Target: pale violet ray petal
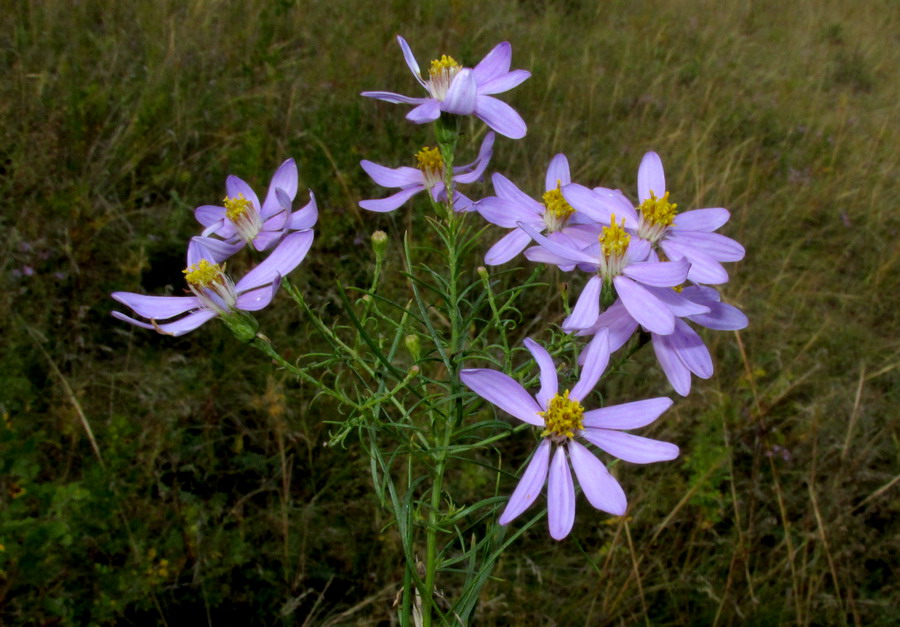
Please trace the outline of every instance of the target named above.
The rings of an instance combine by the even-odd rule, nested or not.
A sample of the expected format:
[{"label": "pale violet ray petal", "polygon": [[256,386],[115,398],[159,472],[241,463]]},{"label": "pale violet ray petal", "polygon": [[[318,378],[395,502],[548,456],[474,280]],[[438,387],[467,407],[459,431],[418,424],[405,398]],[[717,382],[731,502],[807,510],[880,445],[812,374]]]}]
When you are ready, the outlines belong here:
[{"label": "pale violet ray petal", "polygon": [[282,230],[262,230],[257,235],[252,242],[255,249],[261,252],[273,247],[280,240],[283,235]]},{"label": "pale violet ray petal", "polygon": [[605,328],[609,333],[609,349],[611,353],[620,349],[631,337],[639,325],[628,312],[621,300],[617,299],[615,303],[600,315],[595,324],[576,335],[592,335]]},{"label": "pale violet ray petal", "polygon": [[680,244],[697,248],[717,261],[734,262],[742,260],[745,254],[745,249],[741,244],[729,237],[716,233],[709,233],[697,231],[685,231],[673,231],[667,234],[667,238]]},{"label": "pale violet ray petal", "polygon": [[268,257],[251,270],[237,283],[235,287],[238,294],[269,284],[288,274],[302,262],[311,247],[314,237],[312,230],[289,233],[271,253]]},{"label": "pale violet ray petal", "polygon": [[440,102],[434,99],[426,99],[423,103],[409,111],[406,116],[406,119],[418,124],[430,123],[439,118],[441,111]]},{"label": "pale violet ray petal", "polygon": [[200,237],[196,236],[191,239],[188,249],[188,260],[187,265],[191,266],[197,263],[202,259],[206,259],[215,263],[220,263],[226,260],[239,251],[245,246],[245,242],[241,240],[234,242],[225,241],[207,237]]},{"label": "pale violet ray petal", "polygon": [[440,106],[441,110],[458,115],[471,115],[475,110],[476,104],[477,86],[471,69],[462,69],[454,77]]},{"label": "pale violet ray petal", "polygon": [[530,223],[539,221],[538,229],[544,224],[542,218],[534,212],[518,203],[495,196],[491,196],[483,199],[477,203],[476,209],[488,222],[504,228],[517,228],[517,224],[521,221]]},{"label": "pale violet ray petal", "polygon": [[504,373],[488,369],[467,369],[460,372],[460,378],[464,384],[477,394],[495,406],[524,422],[537,426],[544,427],[544,419],[537,414],[542,410],[535,400],[520,384]]},{"label": "pale violet ray petal", "polygon": [[529,196],[523,192],[513,183],[501,174],[495,173],[492,177],[492,184],[499,198],[518,204],[529,211],[533,215],[537,215],[542,216],[544,212],[544,205]]},{"label": "pale violet ray petal", "polygon": [[152,296],[126,292],[114,292],[110,295],[114,300],[130,308],[140,316],[150,319],[167,319],[187,312],[200,306],[198,299],[193,296]]},{"label": "pale violet ray petal", "polygon": [[622,429],[626,430],[639,428],[651,424],[664,412],[672,406],[673,401],[665,396],[605,407],[585,412],[583,422],[584,427],[592,427],[612,429]]},{"label": "pale violet ray petal", "polygon": [[524,340],[525,347],[529,350],[539,367],[541,387],[536,396],[536,398],[542,409],[546,411],[549,405],[549,401],[558,394],[558,377],[555,365],[550,355],[545,348],[530,338]]},{"label": "pale violet ray petal", "polygon": [[411,104],[420,105],[433,99],[422,97],[411,97],[391,92],[381,91],[368,91],[360,93],[361,96],[398,104]]},{"label": "pale violet ray petal", "polygon": [[525,70],[514,70],[484,83],[479,82],[478,87],[478,93],[484,95],[491,95],[505,92],[514,88],[529,78],[532,74]]},{"label": "pale violet ray petal", "polygon": [[675,330],[670,338],[669,344],[677,353],[682,362],[692,373],[703,379],[708,379],[713,375],[714,367],[709,351],[698,334],[680,319],[676,319]]},{"label": "pale violet ray petal", "polygon": [[317,223],[318,215],[317,205],[314,193],[309,190],[310,200],[306,206],[291,214],[286,228],[289,230],[303,230],[310,229]]},{"label": "pale violet ray petal", "polygon": [[565,186],[571,184],[571,179],[569,163],[565,154],[559,153],[552,158],[549,164],[545,177],[545,191],[556,189],[558,185]]},{"label": "pale violet ray petal", "polygon": [[[532,262],[558,266],[563,271],[568,272],[574,269],[575,265],[571,260],[561,257],[550,252],[546,249],[540,246],[533,246],[526,249],[524,253],[525,257]],[[595,267],[587,271],[596,271]]]},{"label": "pale violet ray petal", "polygon": [[568,332],[579,329],[584,329],[595,323],[600,313],[600,297],[603,281],[600,276],[594,275],[588,282],[583,289],[577,300],[575,305],[570,314],[562,323],[562,328]]},{"label": "pale violet ray petal", "polygon": [[532,241],[530,236],[520,229],[516,228],[498,241],[487,251],[484,261],[486,265],[491,266],[501,265],[511,260],[523,251],[528,244]]},{"label": "pale violet ray petal", "polygon": [[545,248],[550,252],[561,257],[576,263],[598,264],[598,259],[582,252],[562,245],[544,236],[524,221],[518,223],[518,226],[531,236],[537,243]]},{"label": "pale violet ray petal", "polygon": [[259,212],[261,208],[259,200],[255,192],[245,181],[234,175],[229,175],[226,180],[226,190],[229,198],[236,198],[242,195],[246,199],[250,201],[255,211]]},{"label": "pale violet ray petal", "polygon": [[607,367],[610,358],[609,333],[607,329],[601,329],[585,350],[585,359],[582,371],[578,381],[571,391],[570,398],[580,402],[589,395]]},{"label": "pale violet ray petal", "polygon": [[692,315],[707,313],[709,312],[709,307],[686,298],[681,294],[670,288],[647,287],[648,291],[666,305],[672,312],[676,316],[682,317]]},{"label": "pale violet ray petal", "polygon": [[527,127],[521,116],[509,105],[491,96],[477,95],[475,104],[474,115],[480,119],[489,127],[498,133],[511,139],[520,139],[526,135]]},{"label": "pale violet ray petal", "polygon": [[390,168],[373,162],[368,160],[361,160],[360,165],[367,174],[371,177],[374,182],[383,187],[406,187],[410,185],[424,185],[424,175],[420,169],[406,166],[402,166],[398,168]]},{"label": "pale violet ray petal", "polygon": [[638,173],[638,190],[639,202],[649,199],[651,190],[657,198],[661,198],[666,192],[666,185],[663,167],[661,160],[657,153],[651,151],[646,153],[642,159]]},{"label": "pale violet ray petal", "polygon": [[381,199],[371,199],[360,201],[359,206],[364,209],[375,212],[387,212],[395,210],[401,206],[417,193],[421,192],[425,189],[425,185],[415,185],[404,189],[388,197]]},{"label": "pale violet ray petal", "polygon": [[612,278],[618,294],[629,313],[636,321],[649,331],[666,335],[670,334],[674,329],[674,316],[668,308],[641,285],[622,275]]},{"label": "pale violet ray petal", "polygon": [[707,328],[718,330],[740,330],[746,328],[749,322],[747,316],[734,306],[724,303],[712,301],[705,301],[710,310],[708,314],[693,315],[689,317],[690,320]]},{"label": "pale violet ray petal", "polygon": [[727,209],[721,208],[707,208],[687,211],[676,214],[673,223],[669,228],[676,232],[682,230],[693,231],[712,232],[727,223],[730,217],[730,213]]},{"label": "pale violet ray petal", "polygon": [[426,84],[421,75],[420,69],[416,59],[404,37],[397,35],[398,42],[401,47],[404,58],[408,66],[420,84],[426,88]]},{"label": "pale violet ray petal", "polygon": [[551,447],[551,440],[544,439],[536,449],[523,474],[498,521],[502,525],[506,525],[530,507],[540,493],[546,480],[549,464],[549,455]]},{"label": "pale violet ray petal", "polygon": [[508,73],[511,65],[511,45],[507,42],[501,42],[492,49],[474,68],[473,72],[479,85],[482,85],[498,78]]},{"label": "pale violet ray petal", "polygon": [[453,180],[461,183],[468,184],[473,183],[481,179],[491,159],[493,146],[496,135],[494,132],[488,132],[485,137],[479,150],[479,154],[474,162],[458,168],[454,168],[454,172],[459,171],[459,174],[454,174]]},{"label": "pale violet ray petal", "polygon": [[203,226],[208,227],[215,225],[220,225],[226,220],[226,208],[219,206],[206,205],[195,208],[195,217]]},{"label": "pale violet ray petal", "polygon": [[564,448],[560,446],[556,450],[550,465],[548,483],[547,497],[548,501],[548,519],[550,534],[555,540],[562,540],[568,535],[574,523],[575,511],[575,497],[574,486],[568,461]]},{"label": "pale violet ray petal", "polygon": [[692,247],[682,245],[667,238],[660,240],[660,245],[670,259],[686,258],[691,264],[687,279],[698,283],[713,284],[722,284],[728,282],[728,274],[721,264],[705,254]]},{"label": "pale violet ray petal", "polygon": [[236,302],[236,308],[246,311],[257,311],[263,309],[272,301],[280,286],[281,280],[281,276],[279,275],[274,278],[272,283],[258,288],[247,291],[239,295]]},{"label": "pale violet ray petal", "polygon": [[587,440],[602,450],[617,458],[630,463],[643,464],[667,461],[677,458],[679,454],[679,448],[674,444],[612,430],[590,428],[582,430],[582,436]]},{"label": "pale violet ray petal", "polygon": [[690,268],[690,263],[683,258],[676,261],[660,262],[640,262],[627,265],[622,271],[624,275],[642,284],[655,287],[674,287],[683,283],[687,278]]},{"label": "pale violet ray petal", "polygon": [[[282,208],[291,209],[290,205],[297,193],[298,187],[298,173],[296,162],[291,158],[282,163],[274,174],[270,182],[266,197],[261,210],[261,215],[264,221]],[[281,190],[288,198],[286,205],[276,191]]]},{"label": "pale violet ray petal", "polygon": [[584,494],[590,504],[596,509],[618,516],[624,515],[627,508],[627,498],[619,483],[609,472],[601,461],[585,447],[572,439],[568,444],[569,453],[576,476]]},{"label": "pale violet ray petal", "polygon": [[680,396],[688,396],[691,386],[691,377],[690,372],[678,356],[676,352],[669,343],[669,336],[651,333],[651,339],[654,351],[658,361],[666,376],[673,388]]}]

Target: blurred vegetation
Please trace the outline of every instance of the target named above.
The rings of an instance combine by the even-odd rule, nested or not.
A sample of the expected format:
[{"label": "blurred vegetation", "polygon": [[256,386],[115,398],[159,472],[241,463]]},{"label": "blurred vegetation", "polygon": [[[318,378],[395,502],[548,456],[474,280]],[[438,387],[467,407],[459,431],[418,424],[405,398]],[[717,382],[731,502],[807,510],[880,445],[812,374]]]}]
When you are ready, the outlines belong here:
[{"label": "blurred vegetation", "polygon": [[[341,450],[323,446],[338,410],[236,343],[222,325],[211,324],[181,339],[162,337],[112,320],[111,290],[179,294],[186,239],[198,230],[191,209],[218,199],[231,172],[262,188],[279,162],[292,155],[322,208],[316,244],[294,279],[324,315],[340,316],[333,278],[363,285],[370,267],[369,233],[386,229],[394,247],[422,218],[407,208],[386,216],[361,215],[359,199],[384,195],[357,166],[361,157],[400,166],[431,137],[402,118],[407,108],[358,97],[366,88],[416,93],[394,36],[402,32],[422,62],[444,52],[472,65],[499,40],[513,44],[513,67],[530,69],[534,77],[505,97],[530,125],[524,141],[498,140],[493,166],[534,194],[542,190],[544,167],[555,152],[567,153],[577,181],[635,191],[639,157],[650,148],[662,155],[674,200],[682,207],[728,206],[734,217],[722,231],[745,244],[748,258],[735,266],[724,296],[747,312],[752,325],[740,334],[706,333],[718,370],[645,434],[680,444],[684,455],[673,463],[617,469],[632,505],[623,519],[592,512],[582,500],[570,540],[556,544],[538,524],[507,553],[481,598],[478,624],[736,623],[891,624],[898,620],[900,365],[898,158],[900,15],[896,2],[776,1],[494,2],[475,10],[465,2],[267,2],[83,2],[11,2],[0,15],[0,189],[4,198],[0,312],[0,622],[7,624],[389,624],[403,569],[397,540],[369,490],[365,453],[352,437]],[[671,392],[648,349],[604,390],[616,403]],[[306,320],[282,297],[260,317],[265,332],[295,358],[311,350]],[[524,315],[516,340],[535,331],[525,316],[559,317],[556,281],[578,278],[548,274],[551,284]],[[526,437],[504,448],[507,470],[524,460],[531,444]],[[482,477],[462,473],[458,489],[480,499]]]}]

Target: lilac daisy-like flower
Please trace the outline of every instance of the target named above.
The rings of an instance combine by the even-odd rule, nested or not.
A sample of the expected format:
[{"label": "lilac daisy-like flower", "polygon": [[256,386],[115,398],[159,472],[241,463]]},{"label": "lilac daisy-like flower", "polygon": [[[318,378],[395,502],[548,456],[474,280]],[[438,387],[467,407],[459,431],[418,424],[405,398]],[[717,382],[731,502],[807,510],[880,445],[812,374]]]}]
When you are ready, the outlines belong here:
[{"label": "lilac daisy-like flower", "polygon": [[[417,193],[428,190],[434,200],[439,202],[447,198],[444,181],[445,165],[439,149],[434,147],[425,147],[415,155],[417,167],[404,166],[397,168],[391,168],[366,160],[361,161],[360,165],[378,185],[385,187],[399,187],[400,191],[386,198],[365,200],[359,203],[362,208],[377,212],[387,212],[395,210]],[[472,163],[453,168],[453,183],[469,184],[478,181],[482,176],[491,158],[495,134],[490,131],[484,138],[477,157]],[[473,209],[473,201],[454,189],[454,210],[459,211],[469,211]]]},{"label": "lilac daisy-like flower", "polygon": [[195,211],[195,217],[205,228],[202,234],[204,238],[203,243],[215,261],[222,262],[250,242],[256,250],[262,251],[274,247],[287,232],[309,230],[316,224],[318,216],[317,207],[314,194],[310,191],[310,202],[300,210],[292,213],[292,204],[298,190],[298,172],[294,159],[287,159],[276,171],[271,180],[265,200],[261,205],[255,192],[245,181],[231,174],[226,180],[226,196],[222,206],[206,205],[198,207]]},{"label": "lilac daisy-like flower", "polygon": [[524,138],[527,128],[521,116],[510,106],[491,96],[512,89],[530,77],[530,72],[523,70],[510,71],[511,57],[511,45],[507,42],[500,43],[474,68],[463,67],[451,57],[444,55],[430,63],[428,79],[423,78],[418,64],[409,46],[403,37],[397,36],[407,64],[418,81],[428,93],[429,97],[410,97],[390,92],[376,91],[362,92],[363,96],[394,103],[418,105],[405,116],[412,122],[420,124],[436,121],[443,112],[459,115],[475,115],[496,132],[512,139]]},{"label": "lilac daisy-like flower", "polygon": [[287,235],[268,257],[245,275],[235,284],[202,241],[192,241],[188,249],[188,267],[183,271],[192,296],[150,296],[126,292],[113,292],[112,297],[151,322],[143,322],[116,311],[111,312],[114,317],[140,327],[155,330],[162,334],[179,336],[197,328],[216,316],[229,317],[241,311],[247,312],[261,310],[270,303],[281,282],[281,278],[293,270],[303,261],[313,242],[314,234],[310,229]]},{"label": "lilac daisy-like flower", "polygon": [[565,539],[574,524],[575,510],[575,493],[572,468],[585,496],[594,508],[616,515],[623,515],[627,507],[627,498],[620,485],[596,456],[577,440],[583,440],[624,461],[643,464],[674,459],[680,452],[676,445],[629,434],[622,431],[646,426],[656,420],[673,403],[669,398],[661,397],[586,411],[580,402],[589,394],[607,365],[609,354],[601,345],[595,345],[578,382],[572,389],[559,394],[556,368],[550,355],[544,348],[529,338],[524,341],[539,367],[541,388],[534,398],[517,382],[503,373],[487,369],[468,369],[461,372],[462,382],[484,399],[523,422],[542,428],[543,437],[500,518],[500,524],[506,525],[531,506],[547,482],[547,504],[550,535],[557,540]]},{"label": "lilac daisy-like flower", "polygon": [[[714,370],[712,358],[702,339],[684,320],[688,320],[705,327],[718,330],[737,330],[745,328],[748,323],[747,317],[734,306],[721,302],[719,292],[713,288],[701,286],[687,286],[680,293],[670,289],[654,288],[654,293],[666,302],[675,315],[675,328],[671,334],[650,333],[652,345],[658,361],[674,390],[682,396],[687,396],[691,388],[691,374],[703,379],[711,378]],[[577,335],[595,335],[594,341],[607,342],[610,352],[615,352],[627,342],[639,325],[624,306],[622,301],[617,301],[599,316],[595,324]],[[584,361],[590,353],[589,343],[578,360]]]},{"label": "lilac daisy-like flower", "polygon": [[[600,225],[585,224],[586,220],[564,199],[562,189],[571,183],[569,164],[565,154],[558,154],[551,159],[545,177],[545,191],[540,202],[531,198],[505,177],[498,173],[493,175],[492,180],[497,195],[484,198],[477,203],[475,208],[487,221],[499,226],[513,230],[493,245],[485,255],[485,265],[499,265],[509,261],[522,252],[533,239],[527,232],[518,227],[518,222],[524,222],[537,232],[547,232],[551,238],[556,238],[555,233],[563,233],[573,240],[596,238]],[[586,246],[591,242],[586,240],[582,245]]]},{"label": "lilac daisy-like flower", "polygon": [[745,256],[744,248],[737,242],[714,231],[726,223],[730,217],[729,210],[722,208],[707,208],[676,213],[677,205],[670,202],[661,159],[655,152],[648,152],[643,156],[638,173],[638,196],[640,204],[635,208],[620,191],[601,188],[590,189],[573,183],[563,193],[570,204],[579,211],[602,223],[610,223],[612,213],[623,219],[625,228],[650,243],[653,248],[661,250],[669,260],[686,258],[691,264],[688,280],[699,283],[718,284],[728,282],[728,274],[720,262],[739,261]]},{"label": "lilac daisy-like flower", "polygon": [[538,257],[525,251],[529,259],[561,264],[578,264],[581,269],[595,273],[583,289],[570,315],[563,321],[562,328],[569,332],[585,329],[593,325],[600,314],[601,290],[614,288],[625,307],[634,319],[653,332],[665,335],[674,332],[675,316],[669,304],[649,288],[670,288],[684,283],[691,265],[684,259],[670,262],[644,261],[650,253],[648,244],[645,240],[634,238],[611,215],[611,225],[602,227],[598,242],[585,249],[560,243],[543,236],[524,222],[518,224],[544,249]]}]

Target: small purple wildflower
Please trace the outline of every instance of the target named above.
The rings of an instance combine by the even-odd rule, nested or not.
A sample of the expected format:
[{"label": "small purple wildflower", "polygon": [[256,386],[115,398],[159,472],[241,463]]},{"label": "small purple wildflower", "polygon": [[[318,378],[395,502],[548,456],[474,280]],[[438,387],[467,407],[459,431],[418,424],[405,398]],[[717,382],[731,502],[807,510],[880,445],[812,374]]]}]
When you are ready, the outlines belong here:
[{"label": "small purple wildflower", "polygon": [[314,194],[310,190],[310,202],[300,210],[291,212],[292,204],[298,190],[298,173],[296,164],[293,159],[287,159],[276,171],[271,180],[265,200],[261,205],[255,191],[244,181],[235,175],[229,175],[226,180],[227,195],[224,200],[224,206],[204,205],[195,209],[195,217],[205,228],[202,234],[203,243],[217,263],[225,260],[249,243],[262,252],[276,245],[287,232],[310,230],[317,223],[318,213]]},{"label": "small purple wildflower", "polygon": [[530,72],[523,70],[510,71],[511,57],[511,45],[507,42],[500,43],[474,68],[461,67],[452,57],[444,55],[430,63],[428,80],[423,78],[418,64],[409,46],[402,36],[397,37],[407,64],[417,80],[428,93],[429,97],[410,97],[390,92],[376,91],[362,92],[363,96],[394,103],[418,105],[405,116],[411,121],[418,124],[433,122],[438,119],[442,112],[459,115],[475,115],[496,132],[512,139],[520,139],[527,133],[526,124],[518,113],[507,104],[491,96],[512,89],[530,77]]},{"label": "small purple wildflower", "polygon": [[[386,187],[399,187],[400,191],[386,198],[365,200],[359,203],[362,208],[377,212],[387,212],[395,210],[416,194],[427,189],[434,200],[439,202],[447,198],[444,182],[445,165],[438,148],[425,147],[415,155],[418,167],[403,166],[396,168],[391,168],[366,160],[361,161],[360,165],[377,184]],[[453,182],[468,184],[478,181],[482,176],[491,158],[495,135],[490,131],[484,138],[477,157],[472,163],[453,168]],[[454,210],[459,211],[471,211],[474,207],[473,201],[454,189]]]},{"label": "small purple wildflower", "polygon": [[262,309],[270,303],[281,282],[281,278],[293,270],[303,261],[313,242],[314,234],[310,229],[288,234],[268,257],[251,270],[236,284],[224,272],[224,266],[216,262],[214,255],[203,245],[202,238],[194,239],[188,249],[188,266],[184,273],[193,296],[150,296],[126,292],[114,292],[111,297],[130,308],[141,317],[149,319],[149,323],[138,320],[116,311],[111,312],[114,317],[140,327],[155,330],[162,334],[179,336],[195,329],[216,316],[230,316],[240,311],[248,312]]},{"label": "small purple wildflower", "polygon": [[517,382],[503,373],[487,369],[468,369],[461,372],[462,382],[484,399],[522,421],[542,428],[543,437],[499,520],[505,526],[531,506],[547,482],[548,521],[551,538],[562,541],[572,529],[575,515],[575,493],[570,464],[586,498],[594,508],[616,515],[623,515],[627,508],[627,498],[620,485],[596,456],[577,440],[582,439],[624,461],[643,464],[674,459],[680,452],[676,445],[621,432],[650,424],[672,405],[671,399],[662,397],[585,411],[581,402],[591,391],[608,363],[609,353],[602,341],[594,345],[579,380],[572,389],[559,394],[556,368],[550,355],[543,347],[529,338],[524,341],[539,367],[541,388],[534,398]]}]

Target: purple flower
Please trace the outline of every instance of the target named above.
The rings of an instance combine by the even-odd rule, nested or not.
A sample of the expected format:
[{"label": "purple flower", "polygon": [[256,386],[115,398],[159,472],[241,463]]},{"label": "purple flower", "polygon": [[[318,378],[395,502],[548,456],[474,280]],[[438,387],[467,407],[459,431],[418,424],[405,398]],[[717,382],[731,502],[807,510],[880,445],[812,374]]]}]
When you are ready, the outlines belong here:
[{"label": "purple flower", "polygon": [[[276,171],[272,178],[265,200],[261,205],[255,192],[246,182],[234,175],[229,175],[226,181],[227,195],[224,200],[224,206],[203,205],[195,209],[195,217],[205,228],[202,234],[204,238],[203,244],[216,262],[222,262],[250,242],[259,251],[267,250],[277,244],[287,232],[310,230],[317,222],[318,213],[314,195],[310,190],[310,201],[304,208],[292,213],[292,204],[298,190],[298,173],[294,159],[287,159]],[[212,238],[213,234],[221,239]]]},{"label": "purple flower", "polygon": [[648,243],[644,240],[631,237],[612,214],[610,226],[602,227],[598,242],[584,249],[577,246],[561,244],[543,236],[524,222],[518,223],[544,250],[535,255],[532,248],[525,255],[532,260],[562,264],[578,264],[583,270],[595,272],[582,291],[570,315],[563,321],[562,328],[568,332],[584,329],[594,325],[600,313],[601,290],[613,287],[629,313],[643,326],[656,333],[667,335],[674,331],[675,315],[666,301],[650,288],[671,288],[684,282],[691,266],[684,258],[674,262],[644,261],[650,253]]},{"label": "purple flower", "polygon": [[508,262],[521,252],[532,240],[531,236],[517,225],[521,221],[540,233],[547,231],[551,238],[562,243],[580,240],[585,248],[599,235],[599,225],[584,224],[592,221],[577,213],[565,199],[561,190],[571,183],[570,166],[564,154],[558,154],[550,161],[545,177],[545,191],[540,202],[534,200],[501,174],[494,174],[492,180],[497,195],[484,198],[477,203],[475,208],[487,221],[513,231],[502,238],[489,249],[485,257],[485,265],[498,265]]},{"label": "purple flower", "polygon": [[[434,200],[439,202],[446,198],[444,179],[445,166],[439,148],[425,147],[415,155],[418,167],[403,166],[398,168],[389,168],[367,160],[361,161],[360,165],[375,182],[384,187],[399,187],[400,191],[386,198],[360,201],[360,206],[365,209],[377,212],[387,212],[395,210],[416,194],[427,189]],[[472,163],[453,168],[453,182],[458,183],[473,183],[480,179],[491,158],[495,134],[490,131],[484,138],[477,157]],[[469,211],[473,209],[473,201],[457,191],[454,191],[454,207],[456,211]]]},{"label": "purple flower", "polygon": [[[650,333],[653,348],[658,361],[674,390],[682,396],[687,396],[691,388],[691,373],[705,380],[712,376],[714,369],[711,356],[701,337],[686,323],[686,319],[708,328],[720,330],[737,330],[745,328],[748,323],[746,316],[735,307],[721,302],[719,292],[712,287],[688,286],[679,293],[671,289],[651,288],[656,296],[667,303],[675,316],[675,327],[671,334]],[[596,323],[587,329],[580,331],[578,335],[596,335],[593,341],[608,342],[610,352],[615,352],[625,344],[639,325],[620,299],[598,317]],[[579,362],[588,358],[590,343],[582,353]]]},{"label": "purple flower", "polygon": [[556,540],[563,540],[573,527],[575,512],[575,493],[570,464],[586,498],[594,508],[616,515],[623,515],[627,507],[627,499],[620,485],[599,459],[577,440],[582,439],[622,460],[641,464],[674,459],[680,454],[676,445],[621,432],[650,424],[672,405],[671,399],[662,397],[585,411],[581,402],[591,391],[608,363],[609,354],[602,342],[594,345],[579,380],[572,389],[559,394],[557,375],[552,358],[544,348],[529,338],[524,341],[539,367],[541,388],[534,398],[517,382],[503,373],[487,369],[465,369],[460,374],[463,383],[484,399],[522,421],[541,428],[543,437],[499,520],[500,524],[506,525],[531,506],[547,481],[548,519],[550,534]]},{"label": "purple flower", "polygon": [[162,334],[180,336],[198,327],[216,316],[232,316],[238,311],[256,311],[268,306],[279,286],[281,279],[300,264],[309,250],[314,238],[313,230],[306,230],[287,235],[271,254],[235,284],[224,272],[224,266],[217,263],[213,254],[203,245],[201,237],[192,242],[188,249],[188,266],[184,273],[192,296],[149,296],[126,292],[114,292],[111,297],[130,308],[141,317],[149,319],[150,323],[137,320],[117,311],[112,312],[113,316],[137,326],[155,330]]},{"label": "purple flower", "polygon": [[404,96],[396,93],[379,91],[363,92],[363,96],[395,103],[418,105],[405,116],[412,122],[420,124],[436,121],[443,112],[459,115],[475,115],[496,132],[512,139],[522,138],[526,133],[526,126],[520,115],[507,104],[490,96],[512,89],[530,77],[530,72],[523,70],[510,71],[511,57],[511,46],[507,41],[499,44],[474,68],[461,67],[452,57],[445,55],[431,62],[427,81],[422,76],[418,64],[406,41],[398,35],[398,40],[407,64],[418,81],[430,96],[423,98]]},{"label": "purple flower", "polygon": [[708,208],[676,213],[677,205],[670,202],[661,159],[655,152],[648,152],[643,157],[638,174],[638,196],[640,203],[636,209],[620,191],[601,188],[589,189],[575,183],[564,190],[565,199],[579,211],[602,223],[609,223],[613,213],[623,219],[625,228],[650,243],[654,249],[661,249],[668,259],[687,259],[691,265],[688,280],[698,283],[719,284],[728,282],[728,275],[720,262],[741,260],[745,253],[744,248],[732,239],[713,232],[728,221],[730,214],[725,208]]}]

